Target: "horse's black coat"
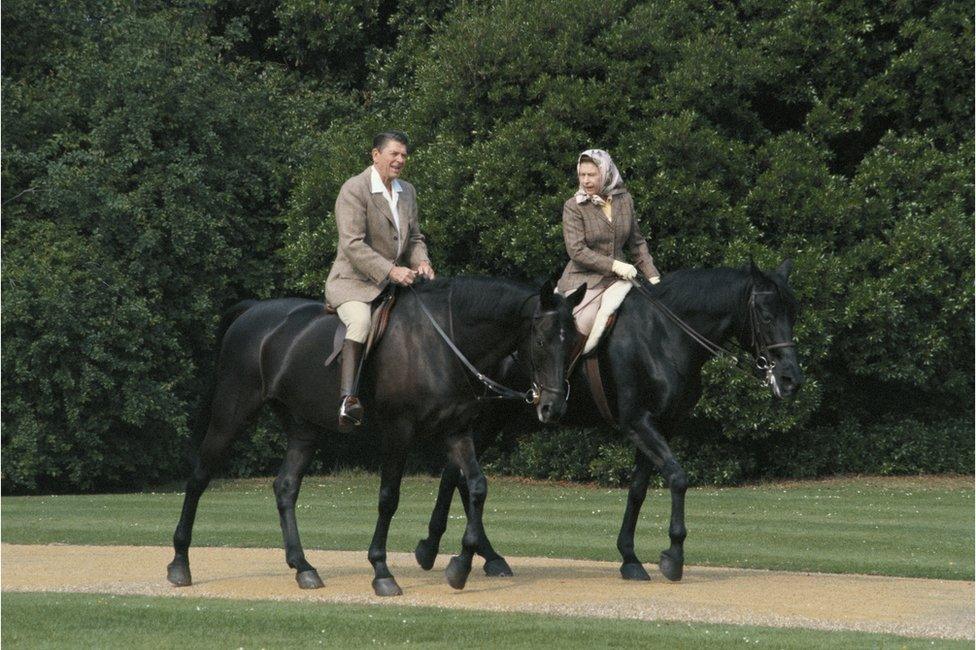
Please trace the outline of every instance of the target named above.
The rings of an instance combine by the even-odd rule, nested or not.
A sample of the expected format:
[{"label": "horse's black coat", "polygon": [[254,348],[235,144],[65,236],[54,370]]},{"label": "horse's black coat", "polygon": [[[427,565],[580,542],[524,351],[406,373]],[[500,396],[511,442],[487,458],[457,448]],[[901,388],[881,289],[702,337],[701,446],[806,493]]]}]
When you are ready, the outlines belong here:
[{"label": "horse's black coat", "polygon": [[[632,439],[637,447],[635,467],[617,545],[623,559],[621,573],[625,579],[649,579],[634,551],[634,534],[639,512],[645,498],[652,468],[665,477],[672,499],[669,548],[662,553],[659,568],[671,581],[680,579],[684,564],[683,543],[686,536],[683,503],[688,479],[665,441],[678,422],[687,416],[701,395],[701,367],[712,356],[639,292],[632,290],[619,308],[616,324],[598,352],[603,375],[617,415],[617,427]],[[645,289],[706,338],[719,344],[731,338],[750,351],[756,334],[769,343],[790,343],[799,306],[787,280],[791,264],[788,259],[773,272],[763,273],[753,265],[749,270],[719,269],[677,271],[666,276],[659,285],[647,285]],[[433,565],[455,487],[465,495],[456,468],[449,466],[444,470],[436,506],[430,520],[428,537],[418,544],[415,557],[424,569]],[[792,396],[804,379],[792,345],[762,351],[774,365],[769,379],[776,398]],[[594,425],[601,422],[588,390],[584,373],[578,369],[571,378],[572,390],[566,420],[574,424]],[[478,552],[486,558],[486,568],[504,561],[485,539]],[[755,318],[750,315],[750,298],[754,304]],[[513,384],[519,379],[512,375],[505,379]],[[754,332],[753,320],[760,331]]]},{"label": "horse's black coat", "polygon": [[[509,281],[485,278],[463,278],[418,284],[415,292],[402,291],[384,336],[371,354],[362,392],[368,411],[367,426],[381,433],[382,467],[378,521],[368,556],[375,570],[374,589],[381,596],[401,593],[386,564],[386,540],[390,521],[398,505],[400,482],[407,451],[416,436],[436,437],[444,443],[453,466],[459,468],[466,480],[470,515],[461,554],[448,569],[448,581],[458,589],[465,584],[474,550],[483,543],[482,511],[487,487],[475,454],[468,426],[479,412],[481,388],[439,337],[418,306],[421,299],[469,360],[484,374],[497,378],[501,362],[518,349],[534,362],[534,381],[544,389],[536,412],[542,422],[560,416],[564,408],[565,361],[573,340],[572,308],[579,302],[585,289],[565,299],[553,293],[551,283],[540,289]],[[303,589],[323,586],[315,569],[307,562],[300,542],[294,509],[304,472],[317,446],[338,430],[337,414],[339,403],[337,364],[325,367],[339,320],[325,313],[322,303],[297,298],[241,302],[226,315],[207,430],[188,482],[181,517],[174,536],[175,557],[169,568],[169,580],[178,586],[191,584],[188,553],[197,504],[233,438],[264,404],[270,403],[284,424],[288,439],[287,453],[274,486],[288,563]]]}]

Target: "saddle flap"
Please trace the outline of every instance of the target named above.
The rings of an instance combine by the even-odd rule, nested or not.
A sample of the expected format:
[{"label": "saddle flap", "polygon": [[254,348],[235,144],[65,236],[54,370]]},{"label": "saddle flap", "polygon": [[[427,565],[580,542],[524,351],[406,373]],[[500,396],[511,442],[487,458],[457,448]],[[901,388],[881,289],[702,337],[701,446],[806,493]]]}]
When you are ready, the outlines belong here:
[{"label": "saddle flap", "polygon": [[585,372],[590,389],[592,397],[601,415],[606,421],[612,425],[616,425],[615,418],[608,400],[602,379],[599,361],[599,356],[594,354],[585,358],[584,363]]},{"label": "saddle flap", "polygon": [[[363,354],[363,360],[367,356],[372,348],[379,342],[386,330],[395,300],[396,291],[383,292],[383,294],[371,304],[371,324]],[[340,355],[346,332],[346,326],[340,320],[333,338],[333,349],[325,362],[325,366],[331,365]],[[331,315],[337,314],[335,308],[327,304],[325,308],[325,313]]]},{"label": "saddle flap", "polygon": [[382,293],[380,298],[372,303],[371,326],[364,351],[364,355],[368,355],[370,351],[381,339],[387,328],[391,311],[396,301],[397,290]]}]

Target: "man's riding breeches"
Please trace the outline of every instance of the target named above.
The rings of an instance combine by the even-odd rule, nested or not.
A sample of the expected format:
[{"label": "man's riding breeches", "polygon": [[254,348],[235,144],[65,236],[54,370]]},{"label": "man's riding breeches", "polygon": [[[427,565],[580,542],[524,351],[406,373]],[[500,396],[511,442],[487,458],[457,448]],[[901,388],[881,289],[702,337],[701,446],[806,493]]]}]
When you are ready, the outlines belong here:
[{"label": "man's riding breeches", "polygon": [[371,309],[368,303],[356,301],[347,301],[337,307],[337,314],[346,327],[346,334],[345,338],[356,342],[363,343],[367,340],[371,322]]}]

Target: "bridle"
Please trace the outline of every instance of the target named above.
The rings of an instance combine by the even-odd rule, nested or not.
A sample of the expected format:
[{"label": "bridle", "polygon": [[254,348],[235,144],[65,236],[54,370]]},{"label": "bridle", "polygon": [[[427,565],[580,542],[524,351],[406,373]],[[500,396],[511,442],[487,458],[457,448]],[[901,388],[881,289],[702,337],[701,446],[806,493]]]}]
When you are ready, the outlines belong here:
[{"label": "bridle", "polygon": [[[532,397],[531,405],[536,406],[540,403],[542,395],[547,392],[558,395],[560,389],[543,385],[534,380],[536,375],[535,368],[535,349],[530,349],[529,360],[530,366],[530,371],[533,378],[532,386],[529,392]],[[571,390],[568,371],[564,380],[563,394],[564,392],[563,402],[568,402]],[[540,319],[541,315],[533,315],[530,330],[530,341],[534,343],[536,321]]]},{"label": "bridle", "polygon": [[766,371],[768,380],[776,363],[768,352],[773,349],[791,347],[795,347],[795,343],[791,341],[771,343],[762,329],[759,325],[761,319],[756,304],[756,296],[776,293],[772,291],[758,291],[753,288],[748,302],[750,319],[750,335],[755,354],[756,366],[758,370]]}]

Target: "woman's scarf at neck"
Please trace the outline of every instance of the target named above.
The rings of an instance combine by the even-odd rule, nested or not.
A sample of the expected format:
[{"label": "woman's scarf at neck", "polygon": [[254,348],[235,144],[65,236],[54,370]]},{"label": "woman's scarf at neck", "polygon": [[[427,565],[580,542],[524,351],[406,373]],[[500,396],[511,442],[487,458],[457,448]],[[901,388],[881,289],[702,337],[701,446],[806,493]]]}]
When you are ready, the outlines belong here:
[{"label": "woman's scarf at neck", "polygon": [[598,149],[589,149],[580,154],[577,165],[577,174],[583,158],[589,158],[596,164],[601,174],[603,185],[601,191],[597,194],[588,195],[581,186],[575,194],[577,205],[589,201],[601,207],[607,201],[602,197],[608,197],[613,193],[623,189],[623,179],[608,152]]}]

